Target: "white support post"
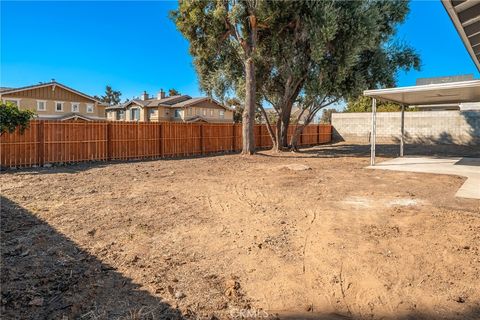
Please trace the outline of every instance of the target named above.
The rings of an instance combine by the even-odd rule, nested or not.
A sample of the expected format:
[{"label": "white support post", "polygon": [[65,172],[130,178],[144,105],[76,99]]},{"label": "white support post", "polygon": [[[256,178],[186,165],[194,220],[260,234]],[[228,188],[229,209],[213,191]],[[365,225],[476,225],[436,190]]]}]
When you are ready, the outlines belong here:
[{"label": "white support post", "polygon": [[404,155],[404,121],[405,105],[402,104],[401,109],[401,131],[400,148],[400,157],[403,157]]},{"label": "white support post", "polygon": [[370,140],[371,144],[371,161],[370,165],[373,166],[375,165],[375,156],[376,136],[376,98],[372,98],[372,109],[371,138]]}]

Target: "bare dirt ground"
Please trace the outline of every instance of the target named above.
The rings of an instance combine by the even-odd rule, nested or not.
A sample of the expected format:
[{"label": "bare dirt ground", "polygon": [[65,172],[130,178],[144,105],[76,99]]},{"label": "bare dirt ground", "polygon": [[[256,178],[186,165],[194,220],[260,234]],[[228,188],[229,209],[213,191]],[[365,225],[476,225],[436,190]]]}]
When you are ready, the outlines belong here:
[{"label": "bare dirt ground", "polygon": [[453,197],[464,178],[452,176],[369,170],[368,149],[341,145],[310,148],[300,153],[274,154],[268,151],[252,157],[229,155],[202,158],[122,163],[92,164],[3,172],[0,178],[2,199],[1,242],[2,263],[1,312],[4,318],[33,319],[160,319],[201,318],[210,319],[279,317],[285,319],[480,319],[480,201]]}]

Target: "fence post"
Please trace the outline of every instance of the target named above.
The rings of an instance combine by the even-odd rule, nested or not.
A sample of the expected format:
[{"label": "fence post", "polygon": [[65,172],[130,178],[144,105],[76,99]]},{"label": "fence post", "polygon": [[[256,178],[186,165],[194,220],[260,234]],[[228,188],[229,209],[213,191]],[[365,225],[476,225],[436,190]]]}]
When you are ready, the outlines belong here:
[{"label": "fence post", "polygon": [[44,132],[44,121],[40,120],[39,119],[38,128],[38,137],[37,135],[38,143],[38,155],[37,153],[38,159],[37,158],[38,165],[43,166],[44,164],[44,147],[45,143]]},{"label": "fence post", "polygon": [[321,141],[320,136],[320,131],[321,133],[320,126],[322,125],[318,124],[317,127],[317,145],[320,144],[320,139]]},{"label": "fence post", "polygon": [[[300,131],[300,135],[299,139],[300,141],[299,145],[302,146],[303,144],[303,128],[301,132]],[[298,125],[297,125],[295,129],[296,130]]]},{"label": "fence post", "polygon": [[113,150],[112,141],[112,124],[113,123],[109,122],[107,124],[107,140],[106,138],[107,146],[107,159],[109,162],[112,158],[112,148]]},{"label": "fence post", "polygon": [[163,157],[162,140],[163,135],[162,134],[162,124],[159,120],[158,125],[158,155],[159,157]]},{"label": "fence post", "polygon": [[259,140],[259,145],[256,147],[261,148],[262,148],[262,124],[261,124],[259,125],[258,126],[259,132],[258,134],[259,138],[258,142]]},{"label": "fence post", "polygon": [[136,150],[135,158],[138,159],[139,157],[139,120],[136,121],[136,122],[135,145],[135,152]]},{"label": "fence post", "polygon": [[232,152],[234,152],[237,150],[235,149],[236,143],[236,138],[235,133],[236,129],[235,124],[234,122],[232,125]]},{"label": "fence post", "polygon": [[205,151],[204,137],[204,133],[203,124],[200,124],[200,140],[201,154],[204,155]]}]

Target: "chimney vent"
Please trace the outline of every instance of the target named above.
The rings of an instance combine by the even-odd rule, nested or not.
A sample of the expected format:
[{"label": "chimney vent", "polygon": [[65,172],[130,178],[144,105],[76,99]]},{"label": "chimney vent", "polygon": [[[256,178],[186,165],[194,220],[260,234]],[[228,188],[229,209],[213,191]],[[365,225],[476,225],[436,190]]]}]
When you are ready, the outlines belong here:
[{"label": "chimney vent", "polygon": [[165,93],[162,88],[161,90],[160,88],[160,90],[157,95],[157,99],[164,99],[165,97]]},{"label": "chimney vent", "polygon": [[149,96],[147,92],[145,91],[144,91],[141,96],[140,99],[144,101],[149,99]]}]

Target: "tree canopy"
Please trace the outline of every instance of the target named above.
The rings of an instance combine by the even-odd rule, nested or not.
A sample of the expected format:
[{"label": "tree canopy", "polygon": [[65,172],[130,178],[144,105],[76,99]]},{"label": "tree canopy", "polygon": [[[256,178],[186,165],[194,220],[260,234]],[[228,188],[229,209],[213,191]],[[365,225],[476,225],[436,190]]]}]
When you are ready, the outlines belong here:
[{"label": "tree canopy", "polygon": [[[358,97],[349,99],[345,108],[344,112],[372,112],[372,97],[360,96]],[[401,105],[392,102],[377,100],[377,112],[396,112],[401,111]],[[406,108],[405,111],[417,111],[417,108]]]},{"label": "tree canopy", "polygon": [[178,10],[172,11],[171,16],[179,30],[190,43],[190,50],[199,79],[201,89],[210,95],[216,95],[222,99],[228,91],[236,90],[243,91],[244,109],[242,116],[243,154],[252,154],[254,150],[254,133],[253,133],[257,94],[256,76],[258,71],[256,67],[257,61],[263,57],[257,53],[258,44],[263,42],[263,31],[269,19],[267,7],[270,2],[253,0],[208,0],[201,1],[179,1]]},{"label": "tree canopy", "polygon": [[14,104],[8,102],[6,103],[0,103],[0,135],[6,133],[12,133],[18,128],[22,134],[28,126],[30,121],[35,115],[34,111],[28,110],[21,110]]},{"label": "tree canopy", "polygon": [[121,95],[122,95],[120,91],[113,90],[111,86],[107,85],[106,84],[105,90],[105,94],[100,97],[96,96],[94,97],[98,100],[107,104],[111,106],[119,104],[121,100]]},{"label": "tree canopy", "polygon": [[172,88],[168,90],[168,94],[169,96],[173,96],[180,95],[180,92],[173,88]]},{"label": "tree canopy", "polygon": [[[245,101],[245,108],[254,117],[253,103],[262,109],[263,102],[268,100],[277,114],[275,128],[268,123],[269,130],[274,146],[279,149],[288,147],[287,134],[294,104],[299,103],[312,120],[319,110],[336,102],[356,97],[364,90],[395,85],[396,74],[399,69],[420,68],[420,59],[414,49],[405,44],[394,41],[396,27],[405,20],[408,10],[408,2],[402,0],[348,1],[325,0],[321,1],[205,1],[182,1],[173,16],[178,28],[190,42],[190,51],[193,56],[201,87],[207,93],[221,98],[234,92],[241,99]],[[253,71],[247,72],[249,62],[254,64]]]}]

